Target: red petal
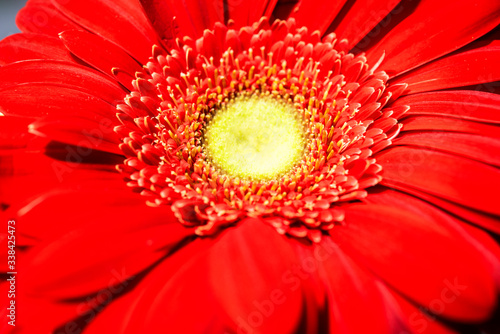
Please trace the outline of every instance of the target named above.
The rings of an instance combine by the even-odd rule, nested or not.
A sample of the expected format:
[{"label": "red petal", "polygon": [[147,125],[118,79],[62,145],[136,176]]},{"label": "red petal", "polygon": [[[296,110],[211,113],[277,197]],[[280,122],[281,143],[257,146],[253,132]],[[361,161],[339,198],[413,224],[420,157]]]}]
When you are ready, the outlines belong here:
[{"label": "red petal", "polygon": [[417,94],[403,97],[398,99],[392,106],[401,106],[408,105],[410,108],[405,115],[437,115],[491,123],[500,123],[500,95],[476,91],[444,91],[442,92],[433,92]]},{"label": "red petal", "polygon": [[56,37],[61,31],[72,29],[81,29],[81,27],[76,24],[61,13],[50,1],[42,0],[29,0],[24,8],[20,10],[16,18],[16,23],[22,32],[39,33],[49,35]]},{"label": "red petal", "polygon": [[394,190],[384,190],[384,191],[372,194],[366,198],[366,202],[377,204],[403,208],[421,217],[422,220],[432,221],[436,224],[449,228],[465,238],[469,244],[482,254],[485,259],[490,263],[490,268],[491,276],[495,278],[499,284],[500,273],[499,269],[500,263],[500,248],[493,238],[483,231],[477,228],[463,222],[436,207],[433,199],[424,197],[425,201],[418,198],[418,194],[414,197],[404,193]]},{"label": "red petal", "polygon": [[228,19],[234,20],[235,27],[239,27],[250,26],[256,22],[257,22],[264,16],[270,18],[278,0],[258,0],[254,1],[224,1],[228,15]]},{"label": "red petal", "polygon": [[500,217],[478,211],[444,200],[440,198],[404,185],[390,182],[390,181],[385,180],[386,186],[412,195],[421,199],[427,201],[440,208],[466,221],[498,234],[500,234],[500,226],[499,221]]},{"label": "red petal", "polygon": [[[85,152],[74,146],[62,143],[52,142],[47,143],[47,140],[42,140],[38,143],[40,137],[36,136],[31,136],[30,145],[17,149],[12,149],[0,150],[0,175],[6,177],[34,177],[38,178],[38,182],[31,182],[28,187],[19,188],[17,191],[29,191],[46,182],[53,182],[52,187],[65,180],[66,176],[71,176],[73,171],[86,170],[86,172],[99,171],[103,171],[116,173],[115,165],[120,162],[123,162],[123,156],[119,156],[101,152],[95,159],[94,156],[97,152]],[[83,155],[80,153],[91,153],[87,155]],[[12,192],[17,190],[11,188]],[[81,177],[82,175],[74,173]]]},{"label": "red petal", "polygon": [[462,237],[451,228],[434,220],[425,219],[411,211],[398,207],[370,204],[365,205],[354,205],[346,208],[346,226],[333,229],[331,233],[332,237],[346,253],[350,255],[359,263],[365,266],[395,289],[412,300],[445,318],[460,321],[484,321],[491,315],[496,303],[496,289],[486,261],[481,254]]},{"label": "red petal", "polygon": [[[146,0],[140,0],[141,3],[151,23],[160,37],[161,39],[171,40],[175,39],[177,34],[177,23],[180,31],[180,34],[184,36],[197,37],[201,36],[201,32],[197,32],[195,24],[192,20],[189,13],[182,2],[168,0],[164,1]],[[216,2],[223,8],[223,5],[220,0]],[[176,19],[175,24],[173,20],[174,16]]]},{"label": "red petal", "polygon": [[330,307],[330,301],[327,297],[328,293],[325,285],[322,264],[323,261],[328,261],[331,256],[331,250],[326,247],[318,247],[318,249],[313,249],[310,244],[302,243],[296,239],[289,239],[288,241],[292,246],[297,258],[297,263],[293,265],[286,273],[283,273],[283,279],[289,285],[289,289],[294,291],[300,288],[304,292],[303,297],[304,308],[300,330],[293,333],[318,333],[327,330],[328,326],[326,319],[317,315],[326,310]]},{"label": "red petal", "polygon": [[401,122],[403,124],[402,133],[417,131],[446,131],[457,132],[480,135],[497,138],[500,137],[500,132],[498,126],[494,125],[454,118],[437,116],[413,116],[409,117],[405,117]]},{"label": "red petal", "polygon": [[379,68],[385,71],[391,76],[403,73],[453,51],[488,33],[500,23],[500,2],[487,0],[478,0],[473,3],[467,1],[461,2],[450,0],[443,0],[438,2],[430,0],[422,0],[414,11],[385,35],[374,47],[367,51],[368,62],[375,63],[385,52],[385,57]]},{"label": "red petal", "polygon": [[400,146],[409,146],[422,147],[442,151],[469,158],[481,162],[494,165],[500,167],[500,155],[494,152],[500,152],[500,138],[493,138],[479,135],[475,135],[460,133],[430,131],[415,133],[409,133],[398,136],[393,142],[393,145]]},{"label": "red petal", "polygon": [[[267,1],[262,1],[260,2],[261,6],[260,8],[256,6],[256,10],[257,16],[260,12],[262,17],[263,16],[264,16],[268,18],[271,18],[273,12],[278,2],[278,0],[265,0]],[[265,8],[263,7],[264,5],[265,7]],[[264,10],[261,9],[264,8]]]},{"label": "red petal", "polygon": [[[37,205],[50,193],[65,190],[82,188],[82,184],[88,183],[93,184],[98,183],[96,190],[103,187],[101,182],[106,182],[106,187],[119,186],[120,191],[128,191],[122,179],[116,171],[111,158],[118,156],[102,153],[99,157],[99,163],[88,163],[88,159],[93,157],[98,151],[83,151],[73,146],[65,145],[66,150],[62,151],[58,161],[45,155],[42,149],[29,147],[25,149],[13,150],[6,150],[0,154],[0,203],[10,204],[10,207],[7,212],[12,217],[17,217],[19,209],[25,212]],[[54,212],[47,212],[47,216],[52,216]],[[46,152],[51,152],[49,146]],[[34,221],[39,222],[39,217]],[[48,223],[38,226],[43,227]],[[111,165],[105,164],[111,162]]]},{"label": "red petal", "polygon": [[19,148],[23,148],[27,146],[33,140],[34,136],[28,133],[28,127],[30,120],[24,118],[16,117],[0,117],[0,154],[4,154],[3,150],[11,150]]},{"label": "red petal", "polygon": [[[25,83],[50,83],[64,86],[77,88],[82,91],[89,93],[111,103],[122,100],[126,96],[126,91],[114,81],[100,73],[86,67],[75,64],[65,62],[48,60],[32,60],[30,61],[23,61],[9,64],[0,68],[0,77],[3,79],[0,82],[0,90],[20,84]],[[24,73],[20,77],[19,73]]]},{"label": "red petal", "polygon": [[[62,178],[52,178],[46,183],[26,192],[24,198],[17,201],[6,211],[7,215],[20,221],[19,231],[37,241],[56,240],[60,237],[93,222],[92,215],[99,216],[99,211],[111,211],[115,212],[120,211],[120,207],[143,207],[144,214],[147,215],[154,210],[144,205],[144,199],[127,188],[120,175],[115,172],[92,170],[85,170],[80,166],[80,170],[76,168]],[[45,219],[44,224],[40,224],[40,217],[48,217],[52,219]],[[40,175],[33,175],[31,179],[40,178]],[[108,225],[115,224],[115,221],[110,221]],[[44,171],[43,175],[52,176]],[[54,212],[60,213],[56,216]]]},{"label": "red petal", "polygon": [[500,289],[500,246],[488,233],[477,227],[466,224],[462,224],[463,229],[476,241],[477,247],[483,254],[485,258],[489,261],[491,268],[492,275],[495,279],[497,284],[497,289]]},{"label": "red petal", "polygon": [[[328,307],[330,327],[330,333],[394,333],[404,330],[398,323],[398,311],[390,308],[387,302],[382,294],[375,278],[361,269],[348,257],[329,238],[323,238],[321,243],[314,247],[314,257],[322,268],[320,273],[326,286],[325,289],[329,303]],[[365,321],[358,321],[361,313]]]},{"label": "red petal", "polygon": [[7,115],[21,116],[23,117],[36,118],[49,115],[54,116],[76,116],[91,119],[101,119],[105,116],[110,122],[115,122],[115,114],[116,110],[114,106],[92,95],[73,88],[66,87],[55,84],[30,83],[15,86],[0,90],[0,111]]},{"label": "red petal", "polygon": [[[209,252],[207,261],[210,265],[209,277],[215,295],[219,298],[222,307],[235,322],[241,319],[241,323],[236,325],[243,327],[248,326],[254,327],[258,325],[261,332],[266,333],[293,333],[301,318],[302,291],[295,284],[296,279],[290,269],[296,261],[296,257],[286,238],[277,233],[275,229],[258,220],[249,219],[241,222],[237,228],[228,232]],[[280,294],[281,298],[274,298],[275,294]]]},{"label": "red petal", "polygon": [[425,309],[418,307],[411,303],[403,297],[396,293],[393,294],[403,314],[403,318],[409,329],[405,333],[432,334],[459,334],[456,331],[449,328],[441,321],[434,316],[425,313]]},{"label": "red petal", "polygon": [[236,2],[229,1],[225,1],[227,8],[228,14],[228,18],[234,21],[237,28],[244,27],[250,25],[256,21],[251,23],[249,18],[251,10],[253,6],[253,2],[246,1]]},{"label": "red petal", "polygon": [[[130,323],[121,323],[120,332],[127,333],[157,332],[164,327],[175,333],[238,333],[247,333],[255,328],[262,333],[294,333],[301,319],[302,305],[302,291],[295,286],[295,281],[289,282],[291,272],[288,267],[295,260],[295,256],[288,242],[272,228],[259,221],[247,220],[240,223],[236,228],[228,229],[215,240],[206,239],[196,240],[168,258],[156,269],[151,272],[140,287],[144,289],[134,309],[124,316]],[[212,243],[210,248],[200,247],[200,242]],[[198,247],[198,251],[191,251],[192,246]],[[260,252],[272,248],[272,252]]]},{"label": "red petal", "polygon": [[466,207],[449,202],[436,197],[425,194],[419,193],[417,191],[416,196],[426,199],[426,198],[433,203],[455,215],[480,227],[493,232],[500,235],[500,223],[499,225],[500,217],[498,216],[490,215],[486,213],[470,209]]},{"label": "red petal", "polygon": [[80,1],[52,0],[52,3],[65,15],[83,27],[100,36],[121,47],[143,64],[146,64],[149,58],[152,54],[152,46],[158,43],[157,36],[144,14],[143,10],[137,1],[120,0],[108,1],[94,0]]},{"label": "red petal", "polygon": [[[30,290],[34,295],[45,296],[49,298],[64,299],[80,297],[95,293],[110,286],[118,285],[136,275],[164,256],[187,237],[192,234],[192,230],[186,228],[177,223],[169,210],[159,208],[146,210],[144,205],[133,207],[120,207],[110,208],[93,217],[92,221],[80,230],[75,230],[54,240],[49,240],[44,244],[38,245],[30,250],[31,258],[25,260],[27,277],[37,277],[24,287]],[[82,219],[89,221],[84,215],[79,217],[67,217],[68,221]],[[75,210],[84,209],[79,205],[72,205]]]},{"label": "red petal", "polygon": [[296,19],[298,27],[306,26],[310,32],[317,30],[323,35],[334,20],[347,0],[330,1],[326,0],[314,1],[308,1],[302,0],[297,3],[290,16]]},{"label": "red petal", "polygon": [[113,129],[114,121],[103,119],[99,121],[77,118],[72,118],[60,116],[47,118],[35,122],[30,125],[30,132],[37,135],[47,137],[53,140],[77,146],[77,155],[85,156],[90,154],[94,149],[119,155],[123,152],[119,149],[120,139]]},{"label": "red petal", "polygon": [[72,62],[74,61],[70,54],[58,38],[42,35],[25,33],[12,35],[4,39],[0,43],[0,65],[6,64],[21,60],[36,59],[51,59]]},{"label": "red petal", "polygon": [[283,20],[287,20],[295,6],[298,1],[294,0],[289,1],[287,0],[283,0],[277,2],[273,11],[272,14],[273,17],[279,19]]},{"label": "red petal", "polygon": [[382,185],[386,181],[417,189],[462,205],[493,214],[500,214],[500,209],[496,198],[491,190],[500,188],[499,169],[471,160],[450,154],[410,147],[394,147],[382,152],[377,155],[377,162],[383,166]]},{"label": "red petal", "polygon": [[342,9],[342,11],[337,17],[341,20],[337,27],[331,28],[327,31],[334,31],[339,39],[347,39],[347,48],[351,49],[368,33],[398,5],[401,0],[385,1],[369,0],[349,1],[345,7],[349,6],[345,14],[346,9]]},{"label": "red petal", "polygon": [[[17,289],[16,294],[16,314],[23,314],[23,317],[17,317],[16,326],[5,325],[16,329],[12,332],[3,329],[7,327],[0,326],[1,333],[13,333],[18,332],[25,333],[57,333],[55,330],[61,326],[63,326],[68,322],[79,317],[97,304],[95,300],[90,299],[80,303],[66,303],[58,302],[26,296],[26,291]],[[19,286],[25,275],[18,275],[16,284]],[[50,318],[46,314],[54,314]],[[3,318],[7,315],[2,314]],[[73,325],[71,328],[75,328]]]},{"label": "red petal", "polygon": [[494,41],[485,46],[445,57],[432,62],[411,72],[396,78],[392,83],[407,83],[408,87],[404,94],[411,94],[421,92],[473,85],[478,84],[492,82],[500,80],[500,67],[496,65],[500,63],[500,41]]},{"label": "red petal", "polygon": [[[205,29],[213,29],[216,22],[224,22],[224,14],[225,8],[222,0],[185,0],[183,2],[185,10],[191,18],[193,24],[197,29],[198,33],[197,37],[200,37]],[[176,7],[181,11],[177,4],[177,1],[173,0],[168,0],[171,4],[176,3]]]},{"label": "red petal", "polygon": [[[90,65],[106,74],[111,75],[131,91],[133,88],[131,82],[134,78],[135,73],[142,70],[140,64],[135,61],[132,57],[120,48],[106,40],[98,36],[82,31],[72,30],[61,33],[60,36],[64,44],[74,55]],[[119,69],[119,75],[112,69]]]},{"label": "red petal", "polygon": [[[179,328],[178,332],[195,333],[198,326],[198,332],[206,331],[208,325],[214,325],[224,312],[218,308],[216,303],[210,303],[211,290],[205,289],[204,281],[199,282],[199,274],[191,275],[185,274],[187,269],[199,273],[202,269],[193,266],[194,260],[203,255],[215,240],[205,238],[194,240],[172,254],[149,272],[143,280],[131,291],[116,299],[96,316],[85,330],[89,334],[95,333],[100,334],[104,333],[129,334],[143,333],[146,320],[154,327],[156,332],[168,327],[170,331]],[[158,305],[156,314],[152,315],[151,303]],[[120,287],[122,291],[131,286],[128,281]],[[223,333],[224,331],[218,330],[213,333]],[[193,315],[196,315],[196,321],[192,321]],[[170,289],[165,293],[161,292],[165,289]],[[160,303],[165,303],[161,309]],[[176,282],[170,283],[173,279]]]},{"label": "red petal", "polygon": [[[224,22],[224,12],[226,9],[223,0],[208,1],[206,0],[189,0],[185,1],[165,0],[160,1],[152,0],[140,0],[152,24],[161,38],[168,40],[174,39],[177,34],[176,27],[180,28],[179,36],[189,36],[195,38],[201,37],[205,29],[213,29],[215,22]],[[175,22],[172,20],[175,16]]]}]

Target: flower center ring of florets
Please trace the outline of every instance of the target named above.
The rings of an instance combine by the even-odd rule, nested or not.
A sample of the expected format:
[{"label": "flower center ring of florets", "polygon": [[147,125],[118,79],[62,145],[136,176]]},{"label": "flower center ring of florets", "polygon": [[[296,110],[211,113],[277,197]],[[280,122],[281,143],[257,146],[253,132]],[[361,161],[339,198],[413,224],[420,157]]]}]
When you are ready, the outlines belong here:
[{"label": "flower center ring of florets", "polygon": [[307,125],[299,111],[294,108],[291,99],[284,102],[281,96],[273,97],[265,94],[242,92],[237,98],[232,98],[217,111],[205,130],[204,141],[205,153],[214,165],[229,176],[255,181],[278,179],[292,169],[303,157]]},{"label": "flower center ring of florets", "polygon": [[[367,65],[365,56],[349,54],[332,33],[321,40],[319,32],[309,33],[306,27],[296,29],[294,20],[276,21],[271,26],[263,19],[252,26],[236,30],[217,23],[213,31],[207,30],[197,41],[189,38],[178,39],[169,52],[155,46],[151,60],[133,83],[135,89],[118,107],[121,124],[114,130],[124,139],[121,148],[127,158],[119,168],[131,188],[147,197],[147,203],[152,206],[169,205],[181,223],[194,229],[197,235],[209,235],[246,217],[259,217],[275,227],[279,233],[308,238],[316,242],[320,240],[323,233],[344,221],[342,204],[367,197],[366,189],[381,181],[381,168],[371,154],[388,146],[402,127],[383,108],[401,92],[401,87],[387,87],[388,76],[383,72],[376,72]],[[286,166],[268,174],[249,175],[218,162],[207,139],[223,137],[224,127],[214,136],[206,129],[217,128],[212,121],[222,111],[242,99],[256,103],[277,103],[296,112],[304,129],[304,138]]]}]

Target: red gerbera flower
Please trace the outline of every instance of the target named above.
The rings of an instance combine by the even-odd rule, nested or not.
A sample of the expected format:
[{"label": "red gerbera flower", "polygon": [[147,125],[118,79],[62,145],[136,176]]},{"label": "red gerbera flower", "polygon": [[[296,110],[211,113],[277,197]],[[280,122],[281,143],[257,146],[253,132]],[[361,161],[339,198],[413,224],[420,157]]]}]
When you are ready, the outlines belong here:
[{"label": "red gerbera flower", "polygon": [[[5,293],[8,308],[15,300],[16,327],[4,320],[2,330],[23,333],[434,333],[494,331],[500,284],[499,211],[495,190],[500,188],[499,97],[495,83],[500,80],[498,28],[500,21],[500,2],[492,0],[458,1],[266,1],[30,0],[17,17],[22,32],[0,42],[0,117],[1,142],[0,161],[2,220],[15,222],[16,233],[1,230],[4,251],[15,235],[15,265],[3,260],[2,271],[15,279],[15,298]],[[4,316],[12,315],[11,309],[3,308]],[[12,279],[3,285],[12,290]]]}]

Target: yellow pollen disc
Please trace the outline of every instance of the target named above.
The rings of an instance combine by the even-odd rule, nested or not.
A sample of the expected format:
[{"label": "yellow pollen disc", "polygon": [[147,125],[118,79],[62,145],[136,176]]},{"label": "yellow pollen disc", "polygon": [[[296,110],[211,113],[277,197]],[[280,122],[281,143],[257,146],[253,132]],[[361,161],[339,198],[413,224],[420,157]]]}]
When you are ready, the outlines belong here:
[{"label": "yellow pollen disc", "polygon": [[208,156],[216,166],[226,173],[235,177],[263,181],[279,177],[288,171],[302,159],[305,143],[304,128],[302,120],[292,105],[267,96],[251,95],[237,97],[218,111],[206,129],[204,146]]}]

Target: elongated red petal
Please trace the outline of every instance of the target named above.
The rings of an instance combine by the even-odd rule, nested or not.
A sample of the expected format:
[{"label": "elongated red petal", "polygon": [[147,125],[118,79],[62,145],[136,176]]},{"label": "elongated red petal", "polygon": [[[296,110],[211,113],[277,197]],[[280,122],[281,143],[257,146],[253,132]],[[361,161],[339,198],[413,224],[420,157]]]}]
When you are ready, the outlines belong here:
[{"label": "elongated red petal", "polygon": [[491,275],[499,284],[500,273],[499,269],[500,263],[500,247],[496,243],[494,239],[485,232],[458,219],[434,205],[436,203],[428,198],[421,200],[418,194],[414,196],[395,190],[386,190],[371,194],[366,200],[366,202],[403,208],[419,216],[423,219],[434,222],[436,224],[449,228],[467,240],[468,244],[477,249],[490,264]]},{"label": "elongated red petal", "polygon": [[62,31],[72,29],[82,29],[80,26],[64,15],[49,1],[43,0],[29,0],[26,6],[20,10],[16,18],[16,23],[20,30],[24,32],[45,34],[56,37]]},{"label": "elongated red petal", "polygon": [[451,91],[433,92],[417,94],[406,96],[396,100],[393,106],[411,106],[405,115],[434,115],[447,116],[455,118],[498,124],[500,123],[500,95],[478,91],[472,91],[467,90],[463,91]]},{"label": "elongated red petal", "polygon": [[[123,99],[126,95],[126,90],[121,87],[117,82],[99,72],[77,64],[59,61],[43,60],[32,60],[13,63],[0,68],[0,77],[3,79],[0,82],[0,90],[24,83],[47,83],[56,84],[69,87],[76,87],[80,90],[99,97],[107,102],[114,103]],[[20,77],[19,73],[24,73]]]},{"label": "elongated red petal", "polygon": [[[65,326],[67,322],[69,322],[81,316],[99,304],[93,299],[88,300],[83,303],[69,303],[57,302],[40,298],[35,298],[31,296],[26,296],[26,292],[18,291],[16,294],[16,312],[21,313],[30,319],[30,321],[16,323],[16,330],[27,333],[45,332],[47,333],[54,332],[55,329]],[[23,275],[19,275],[16,283],[20,284],[23,279]],[[47,317],[46,314],[53,314],[58,315],[53,317]],[[5,331],[0,327],[4,333],[9,333]]]},{"label": "elongated red petal", "polygon": [[[120,189],[123,193],[126,189],[123,181],[116,172],[114,166],[117,162],[117,156],[93,150],[83,149],[65,144],[60,145],[61,149],[57,160],[47,156],[53,154],[51,145],[43,148],[47,143],[43,140],[40,147],[28,147],[21,149],[0,151],[0,202],[9,205],[7,212],[10,217],[17,217],[24,214],[42,201],[46,196],[70,189],[82,189],[82,184],[95,185],[94,191],[99,192],[103,182],[106,183],[106,189]],[[40,216],[35,216],[35,221],[38,227],[47,226],[38,224]],[[88,162],[99,152],[98,161]],[[43,212],[50,215],[50,212]],[[32,231],[37,231],[35,227]]]},{"label": "elongated red petal", "polygon": [[408,73],[396,78],[392,83],[407,83],[408,87],[404,94],[410,94],[429,91],[460,87],[492,82],[500,80],[500,70],[497,64],[500,63],[500,41],[493,41],[487,45],[439,59]]},{"label": "elongated red petal", "polygon": [[98,150],[115,154],[121,155],[122,151],[119,149],[120,139],[113,129],[114,122],[104,118],[100,120],[93,120],[60,116],[46,118],[35,122],[30,125],[29,131],[34,134],[47,137],[53,140],[77,146],[84,157],[90,154],[92,150]]},{"label": "elongated red petal", "polygon": [[464,220],[494,233],[500,234],[500,226],[498,222],[500,218],[499,216],[492,215],[463,206],[443,199],[400,183],[392,182],[385,179],[384,184],[391,189],[397,190],[414,196],[431,203],[447,212],[452,214]]},{"label": "elongated red petal", "polygon": [[[155,209],[145,210],[141,204],[140,214],[131,219],[125,219],[137,213],[138,207],[108,209],[93,219],[92,223],[80,230],[75,230],[55,240],[50,240],[46,243],[36,246],[36,251],[31,252],[32,257],[25,260],[32,275],[36,273],[38,279],[31,282],[30,286],[25,288],[31,290],[33,294],[55,299],[63,299],[80,297],[95,293],[110,286],[117,285],[134,276],[164,256],[193,231],[188,229],[177,223],[173,215],[164,209]],[[110,220],[120,221],[120,224],[109,224]],[[87,219],[85,216],[66,219]],[[59,266],[64,266],[66,270],[58,270]],[[94,245],[99,247],[88,247],[88,245]],[[86,249],[85,253],[80,251]],[[99,233],[95,233],[98,228]]]},{"label": "elongated red petal", "polygon": [[[171,40],[176,37],[176,24],[177,24],[182,35],[193,37],[197,37],[199,32],[196,31],[195,23],[191,19],[189,13],[182,2],[154,0],[140,0],[141,3],[151,23],[159,35],[161,39]],[[219,1],[222,9],[224,5]],[[175,16],[177,20],[176,20],[175,24],[173,20]]]},{"label": "elongated red petal", "polygon": [[500,156],[493,152],[500,152],[500,139],[477,135],[448,132],[426,131],[424,132],[403,134],[394,140],[393,144],[399,146],[410,146],[421,147],[438,150],[469,158],[481,162],[494,165],[500,168]]},{"label": "elongated red petal", "polygon": [[[320,244],[315,246],[313,258],[317,261],[322,269],[320,273],[325,284],[325,290],[329,303],[328,307],[330,320],[330,333],[365,333],[369,332],[380,333],[392,333],[404,330],[400,324],[398,309],[391,309],[380,290],[377,279],[357,266],[339,247],[328,238],[324,238]],[[359,314],[363,314],[365,321],[359,321]]]},{"label": "elongated red petal", "polygon": [[134,60],[131,56],[122,49],[99,36],[82,31],[72,30],[61,33],[60,37],[64,44],[74,55],[95,68],[106,74],[110,75],[130,90],[133,89],[131,82],[135,77],[135,73],[141,70],[140,64]]},{"label": "elongated red petal", "polygon": [[[176,29],[179,29],[180,36],[189,36],[195,38],[202,36],[204,29],[212,29],[215,23],[224,21],[224,13],[226,9],[223,0],[208,1],[206,0],[189,0],[185,1],[165,0],[140,0],[150,21],[162,39],[171,40],[176,38],[177,33]],[[226,10],[230,11],[230,7]]]},{"label": "elongated red petal", "polygon": [[417,191],[415,196],[428,200],[444,209],[453,214],[482,228],[500,235],[500,226],[498,223],[500,219],[500,216],[491,215],[484,212],[479,211],[471,209],[455,203],[449,202],[439,198],[422,193]]},{"label": "elongated red petal", "polygon": [[[454,51],[489,32],[500,23],[500,3],[496,1],[484,0],[475,1],[473,5],[467,1],[460,2],[449,0],[436,2],[432,0],[422,0],[414,11],[400,23],[386,34],[374,47],[367,51],[367,59],[374,64],[385,52],[385,58],[380,66],[380,70],[384,70],[390,75],[401,74],[446,54]],[[446,24],[443,24],[443,17],[446,17]]]},{"label": "elongated red petal", "polygon": [[327,30],[335,32],[338,38],[347,40],[347,48],[351,49],[369,32],[393,10],[401,1],[399,0],[388,1],[366,0],[347,1],[345,7],[348,7],[341,12],[336,20],[340,20],[337,26]]},{"label": "elongated red petal", "polygon": [[151,55],[151,49],[153,45],[158,43],[157,36],[144,14],[142,9],[137,1],[120,0],[112,1],[89,0],[84,2],[78,1],[52,0],[52,3],[65,15],[83,27],[100,36],[121,47],[138,60],[145,64]]},{"label": "elongated red petal", "polygon": [[298,27],[305,26],[312,31],[319,30],[321,35],[325,33],[340,11],[347,0],[331,1],[326,0],[310,1],[300,0],[295,6],[290,16],[296,19]]},{"label": "elongated red petal", "polygon": [[35,118],[44,117],[48,115],[74,116],[90,119],[99,120],[103,118],[114,121],[115,109],[113,105],[88,93],[83,92],[75,87],[71,88],[56,84],[28,83],[7,88],[0,90],[0,111],[7,115],[20,116],[30,118]]},{"label": "elongated red petal", "polygon": [[30,121],[24,118],[16,117],[2,117],[0,120],[0,153],[6,153],[6,151],[12,151],[20,148],[22,149],[28,146],[32,141],[34,136],[28,134],[27,132]]},{"label": "elongated red petal", "polygon": [[[283,273],[283,280],[287,285],[290,290],[294,291],[300,289],[305,292],[303,295],[303,300],[304,310],[299,331],[309,333],[316,333],[327,330],[328,324],[320,317],[318,317],[318,313],[328,309],[334,302],[328,298],[328,283],[324,281],[322,273],[323,273],[322,262],[331,260],[333,250],[323,245],[314,249],[295,240],[288,240],[293,248],[297,261],[288,271]],[[279,301],[274,300],[273,302],[279,306]],[[284,290],[285,296],[289,291]]]},{"label": "elongated red petal", "polygon": [[[51,142],[41,137],[29,134],[29,145],[17,149],[9,148],[11,149],[0,150],[0,171],[2,176],[14,178],[17,177],[33,177],[32,181],[36,181],[37,177],[39,182],[31,182],[30,187],[23,189],[9,189],[10,193],[23,191],[30,192],[35,188],[44,183],[53,187],[56,186],[68,177],[77,180],[78,177],[86,176],[78,173],[72,173],[75,171],[84,171],[88,172],[97,171],[112,171],[115,178],[120,179],[116,174],[115,166],[118,158],[122,160],[122,156],[100,152],[80,150],[77,147],[62,143]],[[95,153],[101,153],[98,159],[92,160]],[[102,181],[110,182],[110,180],[104,178]],[[87,155],[82,155],[82,153],[91,153]],[[45,174],[45,179],[40,176]],[[57,175],[59,171],[63,175]],[[123,186],[123,179],[120,184]]]},{"label": "elongated red petal", "polygon": [[271,18],[272,13],[274,10],[278,2],[278,0],[267,0],[263,1],[260,1],[260,7],[256,6],[255,8],[255,12],[257,16],[259,12],[263,14],[260,15],[267,17],[267,18]]},{"label": "elongated red petal", "polygon": [[[259,330],[264,333],[293,333],[300,320],[302,298],[300,289],[293,289],[293,274],[289,269],[296,261],[295,255],[287,240],[277,233],[273,228],[258,220],[249,219],[241,222],[237,228],[229,232],[211,249],[207,259],[210,268],[209,276],[214,294],[218,297],[223,308],[234,322],[241,320],[239,327],[255,327],[257,323],[261,323]],[[276,305],[275,295],[277,290],[281,292],[279,300],[280,305]],[[254,316],[254,312],[256,308],[260,310],[263,319]],[[247,288],[241,290],[242,285]]]},{"label": "elongated red petal", "polygon": [[[202,256],[215,241],[210,239],[196,239],[182,247],[156,266],[132,290],[116,299],[97,315],[85,330],[90,334],[112,333],[121,334],[131,334],[142,332],[146,321],[152,322],[152,317],[156,322],[156,330],[162,326],[163,321],[167,323],[168,328],[172,330],[178,328],[182,331],[193,333],[196,328],[200,331],[206,330],[207,324],[221,323],[218,319],[223,311],[217,305],[210,296],[210,292],[202,280],[190,285],[191,280],[197,280],[202,268],[193,267],[196,258]],[[154,310],[160,315],[151,315],[151,306],[153,302],[159,306]],[[121,287],[121,291],[131,286],[130,282],[126,282]],[[197,313],[197,321],[185,318]],[[195,275],[182,275],[187,271],[196,271]],[[163,295],[163,289],[170,290]],[[165,308],[161,308],[163,302]],[[174,284],[169,282],[175,280]]]},{"label": "elongated red petal", "polygon": [[496,125],[479,122],[471,121],[465,119],[461,119],[439,116],[410,116],[401,120],[402,125],[403,123],[402,133],[413,131],[446,131],[480,135],[488,137],[499,138],[500,136],[499,127]]},{"label": "elongated red petal", "polygon": [[275,7],[278,0],[260,0],[254,1],[228,0],[224,0],[225,9],[227,12],[227,18],[234,21],[235,26],[238,27],[250,26],[254,23],[259,21],[263,16],[270,17]]},{"label": "elongated red petal", "polygon": [[[224,13],[225,9],[223,5],[223,0],[187,0],[182,3],[184,4],[186,13],[191,17],[193,25],[195,25],[199,35],[196,37],[200,37],[202,33],[205,29],[213,29],[216,22],[224,22]],[[172,4],[178,1],[172,0],[167,0]]]},{"label": "elongated red petal", "polygon": [[22,33],[9,36],[0,42],[0,65],[2,65],[22,60],[37,59],[49,59],[66,61],[70,62],[74,61],[70,54],[58,38],[39,34]]},{"label": "elongated red petal", "polygon": [[495,198],[488,189],[497,189],[500,185],[497,168],[478,162],[451,154],[411,147],[394,147],[380,153],[377,157],[377,162],[383,166],[383,177],[382,184],[386,180],[414,188],[465,206],[493,214],[500,214],[500,209]]},{"label": "elongated red petal", "polygon": [[432,315],[426,314],[424,309],[413,304],[397,293],[392,293],[397,302],[403,314],[403,318],[408,327],[407,331],[411,333],[428,334],[458,334],[458,332],[444,325],[439,319]]},{"label": "elongated red petal", "polygon": [[[334,229],[331,233],[332,237],[348,255],[352,256],[357,262],[365,266],[399,292],[412,300],[445,318],[463,321],[482,321],[490,316],[496,303],[496,289],[487,263],[480,253],[456,232],[445,225],[439,224],[432,220],[425,219],[411,211],[398,207],[373,204],[363,204],[346,207],[346,226]],[[438,307],[435,300],[442,300]]]},{"label": "elongated red petal", "polygon": [[225,1],[225,5],[227,6],[228,18],[235,22],[236,27],[244,27],[249,25],[249,18],[251,14],[251,10],[253,3],[246,1]]},{"label": "elongated red petal", "polygon": [[[298,324],[301,320],[302,302],[302,290],[295,288],[295,281],[290,282],[290,266],[296,259],[290,245],[271,228],[259,221],[253,220],[241,221],[238,227],[225,231],[215,243],[209,239],[197,240],[169,258],[146,278],[148,285],[139,287],[144,289],[132,313],[127,313],[127,328],[120,326],[120,333],[134,333],[139,329],[153,332],[159,328],[168,328],[174,332],[203,333],[209,332],[220,333],[228,332],[235,333],[257,329],[262,333],[294,333]],[[272,247],[273,252],[259,252],[264,244],[268,247],[277,241],[279,247]],[[199,242],[212,243],[211,248],[202,247]],[[197,321],[190,321],[192,314],[197,314]],[[258,232],[259,238],[253,238],[256,234],[248,232]],[[193,253],[192,246],[200,251]]]},{"label": "elongated red petal", "polygon": [[[206,275],[210,270],[209,264],[204,257],[202,252],[201,257],[192,257],[193,261],[183,256],[184,261],[189,263],[176,272],[172,272],[170,267],[166,269],[172,275],[160,277],[148,288],[140,302],[137,308],[146,308],[143,319],[132,319],[132,327],[124,329],[124,333],[133,333],[134,323],[139,323],[138,327],[141,331],[154,332],[161,328],[168,328],[173,332],[185,332],[199,334],[210,332],[216,333],[235,332],[231,330],[231,320],[225,315],[227,310],[222,307],[209,282]],[[197,314],[197,321],[191,321],[191,314]]]},{"label": "elongated red petal", "polygon": [[[50,240],[55,240],[59,237],[67,234],[74,230],[81,229],[94,221],[88,218],[92,215],[98,215],[99,210],[103,211],[107,208],[114,211],[119,211],[120,206],[133,207],[138,207],[144,204],[143,199],[131,192],[125,192],[126,186],[116,172],[94,169],[86,169],[80,166],[75,166],[68,173],[61,178],[53,177],[46,171],[42,174],[31,174],[31,179],[39,178],[43,175],[50,179],[46,183],[36,187],[33,191],[26,192],[23,198],[14,203],[7,211],[7,215],[18,220],[23,224],[19,228],[20,232],[32,238],[38,243]],[[50,215],[54,211],[58,211],[62,214],[54,217],[40,225],[40,216]],[[120,221],[111,221],[108,225],[120,224]],[[151,208],[145,207],[146,213],[153,212]],[[85,206],[87,210],[76,210]],[[57,171],[51,171],[53,175]],[[106,186],[102,187],[104,182]]]}]

